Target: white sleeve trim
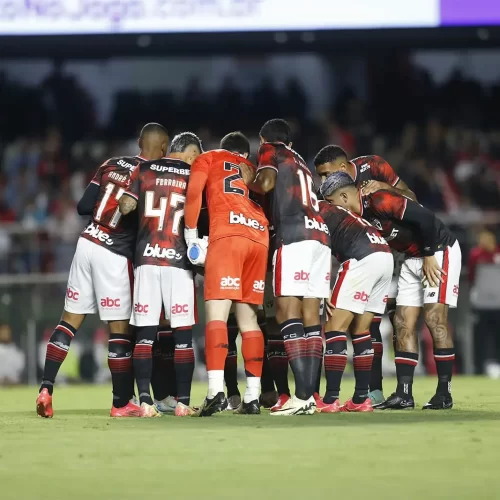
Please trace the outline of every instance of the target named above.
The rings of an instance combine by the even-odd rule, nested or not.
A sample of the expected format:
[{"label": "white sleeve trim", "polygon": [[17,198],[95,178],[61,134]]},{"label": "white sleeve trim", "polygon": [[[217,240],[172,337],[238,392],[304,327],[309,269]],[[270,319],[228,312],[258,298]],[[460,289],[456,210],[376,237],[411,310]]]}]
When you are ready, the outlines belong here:
[{"label": "white sleeve trim", "polygon": [[264,169],[272,169],[278,172],[278,170],[275,166],[269,165],[262,165],[264,166],[260,166],[257,168],[257,172]]}]

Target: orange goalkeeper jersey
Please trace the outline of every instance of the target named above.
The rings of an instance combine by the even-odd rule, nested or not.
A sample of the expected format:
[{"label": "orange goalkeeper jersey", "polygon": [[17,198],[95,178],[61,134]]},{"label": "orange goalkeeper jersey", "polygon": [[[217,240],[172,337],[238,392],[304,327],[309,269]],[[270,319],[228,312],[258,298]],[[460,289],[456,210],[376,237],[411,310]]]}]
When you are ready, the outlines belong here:
[{"label": "orange goalkeeper jersey", "polygon": [[215,150],[199,155],[192,165],[185,206],[185,225],[189,228],[197,227],[202,201],[203,190],[205,189],[209,221],[209,238],[211,242],[228,236],[242,236],[267,246],[269,245],[268,221],[261,206],[249,198],[249,191],[240,174],[238,164],[245,163],[255,168],[250,162],[237,154],[224,150]]}]

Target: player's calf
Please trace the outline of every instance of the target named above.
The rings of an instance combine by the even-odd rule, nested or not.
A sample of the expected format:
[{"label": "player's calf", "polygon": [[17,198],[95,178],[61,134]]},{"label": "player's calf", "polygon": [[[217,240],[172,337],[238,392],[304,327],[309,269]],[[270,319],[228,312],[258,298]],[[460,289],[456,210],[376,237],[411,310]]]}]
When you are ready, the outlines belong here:
[{"label": "player's calf", "polygon": [[174,330],[175,351],[174,352],[174,363],[177,386],[177,401],[188,407],[190,403],[190,398],[195,362],[192,334],[192,326],[187,327],[181,327]]},{"label": "player's calf", "polygon": [[[150,387],[152,372],[152,348],[156,334],[157,326],[144,326],[137,328],[136,343],[133,354],[133,366],[141,407],[144,403],[148,407],[153,405],[153,401],[150,392]],[[146,408],[145,414],[148,416],[153,413]]]},{"label": "player's calf", "polygon": [[[67,355],[73,338],[84,319],[84,315],[70,315],[77,316],[77,321],[70,323],[62,319],[54,330],[48,342],[44,369],[40,391],[47,388],[48,394],[52,396],[54,383],[59,370]],[[65,313],[63,317],[70,313]]]},{"label": "player's calf", "polygon": [[158,329],[157,338],[153,345],[153,368],[151,384],[156,406],[163,413],[173,412],[177,403],[175,399],[177,395],[177,386],[174,365],[174,353],[175,349],[174,338],[174,334],[171,328],[167,326],[160,326]]},{"label": "player's calf", "polygon": [[[239,330],[234,314],[230,314],[227,324],[228,332],[228,351],[224,367],[224,378],[227,390],[227,396],[229,400],[234,399],[239,399],[240,395],[238,387],[237,358],[237,349],[236,342]],[[240,404],[238,403],[233,409],[234,409]]]},{"label": "player's calf", "polygon": [[328,331],[325,333],[326,345],[324,360],[327,385],[325,394],[322,401],[326,405],[331,405],[339,399],[342,376],[345,370],[347,362],[347,339],[346,332],[338,331]]},{"label": "player's calf", "polygon": [[383,343],[380,328],[382,316],[380,315],[375,315],[370,325],[370,332],[374,355],[370,380],[370,397],[373,402],[382,402],[380,401],[374,401],[374,398],[383,400],[382,393],[383,389],[382,382],[383,378],[382,371],[383,349]]},{"label": "player's calf", "polygon": [[131,379],[133,379],[132,360],[133,345],[131,340],[127,334],[110,333],[108,344],[108,364],[111,374],[113,393],[113,408],[122,408],[126,406],[132,397],[131,388]]},{"label": "player's calf", "polygon": [[435,395],[422,409],[449,409],[454,405],[451,396],[451,382],[455,360],[455,351],[451,334],[448,327],[448,306],[444,304],[424,304],[424,319],[430,331],[433,338],[434,348],[434,357],[436,364],[438,378],[438,382]]}]

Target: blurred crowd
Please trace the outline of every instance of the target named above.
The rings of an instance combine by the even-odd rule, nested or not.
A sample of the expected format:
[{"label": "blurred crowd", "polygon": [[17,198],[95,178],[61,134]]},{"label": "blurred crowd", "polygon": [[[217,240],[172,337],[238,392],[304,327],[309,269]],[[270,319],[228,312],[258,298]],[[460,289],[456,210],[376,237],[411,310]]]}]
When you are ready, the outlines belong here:
[{"label": "blurred crowd", "polygon": [[252,137],[256,148],[258,143],[257,133],[261,124],[270,117],[281,116],[291,121],[295,134],[294,147],[310,162],[320,147],[328,143],[340,144],[352,156],[375,154],[385,157],[417,194],[420,202],[434,210],[452,214],[483,213],[500,207],[500,114],[493,111],[500,109],[500,85],[487,88],[456,73],[444,84],[437,86],[426,72],[408,64],[407,58],[369,68],[368,98],[364,101],[350,88],[342,89],[322,116],[313,118],[309,114],[306,93],[296,80],[290,80],[279,93],[268,78],[250,92],[242,92],[229,77],[217,92],[209,94],[202,89],[199,81],[193,80],[181,97],[167,90],[150,94],[124,90],[114,96],[112,116],[106,127],[98,126],[91,97],[74,76],[65,72],[63,66],[56,65],[52,74],[40,86],[24,87],[0,74],[0,252],[0,273],[65,271],[69,268],[75,241],[83,225],[74,208],[98,165],[109,156],[137,153],[136,138],[141,125],[149,121],[160,121],[172,132],[192,130],[199,134],[207,149],[217,146],[219,138],[229,130],[240,129]]}]

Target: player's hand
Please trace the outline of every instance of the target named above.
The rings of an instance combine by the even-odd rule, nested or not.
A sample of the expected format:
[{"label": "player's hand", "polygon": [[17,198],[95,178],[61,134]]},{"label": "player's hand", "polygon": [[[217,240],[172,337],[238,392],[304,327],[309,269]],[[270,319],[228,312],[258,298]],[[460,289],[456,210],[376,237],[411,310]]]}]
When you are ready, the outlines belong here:
[{"label": "player's hand", "polygon": [[198,239],[198,232],[197,228],[192,229],[188,228],[184,228],[184,237],[187,245],[188,245]]},{"label": "player's hand", "polygon": [[433,288],[437,287],[444,280],[441,278],[447,274],[443,270],[438,264],[435,256],[424,256],[423,269],[422,267],[424,277],[423,278],[423,283],[428,282],[429,286]]},{"label": "player's hand", "polygon": [[369,180],[366,184],[363,185],[362,190],[362,194],[364,195],[368,195],[376,192],[380,190],[389,189],[392,187],[388,184],[380,181],[373,180]]},{"label": "player's hand", "polygon": [[255,179],[256,173],[254,169],[247,164],[245,163],[240,163],[239,166],[240,175],[247,186],[252,183]]},{"label": "player's hand", "polygon": [[191,263],[195,266],[204,266],[206,258],[207,251],[208,245],[208,238],[198,238],[191,241],[188,245],[187,256]]},{"label": "player's hand", "polygon": [[335,306],[334,306],[329,298],[326,298],[324,302],[325,304],[327,320],[329,320],[332,316],[335,309]]}]

